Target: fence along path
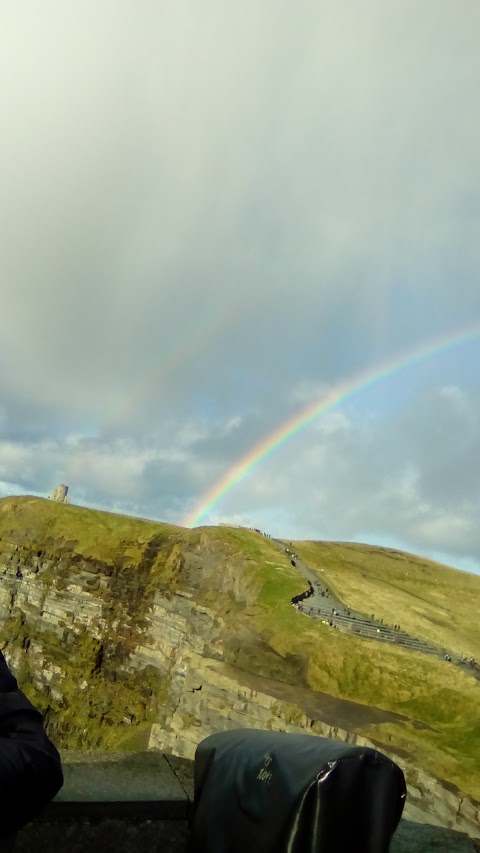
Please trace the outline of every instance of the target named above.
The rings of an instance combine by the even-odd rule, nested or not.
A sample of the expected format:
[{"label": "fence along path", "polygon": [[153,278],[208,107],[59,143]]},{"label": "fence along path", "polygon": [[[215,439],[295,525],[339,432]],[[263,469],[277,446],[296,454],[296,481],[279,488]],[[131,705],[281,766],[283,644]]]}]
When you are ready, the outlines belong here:
[{"label": "fence along path", "polygon": [[300,596],[296,596],[292,601],[302,613],[314,619],[318,619],[329,625],[345,632],[387,643],[395,644],[416,651],[443,659],[446,663],[458,666],[480,681],[480,666],[473,658],[467,660],[455,653],[435,646],[412,636],[398,628],[386,625],[381,621],[369,618],[363,614],[348,607],[336,597],[326,583],[320,582],[316,573],[310,568],[280,540],[274,539],[276,545],[290,557],[291,561],[308,582],[309,588]]}]

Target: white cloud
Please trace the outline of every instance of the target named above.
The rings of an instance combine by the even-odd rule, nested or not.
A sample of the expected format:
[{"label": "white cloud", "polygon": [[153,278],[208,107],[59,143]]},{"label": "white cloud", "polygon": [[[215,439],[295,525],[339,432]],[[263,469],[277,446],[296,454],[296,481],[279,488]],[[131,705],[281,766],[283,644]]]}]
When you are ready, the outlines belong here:
[{"label": "white cloud", "polygon": [[458,550],[465,553],[464,548],[466,543],[471,543],[474,536],[477,540],[474,528],[474,519],[478,508],[466,505],[463,509],[463,514],[450,511],[439,514],[434,510],[430,512],[430,518],[418,521],[416,527],[417,538],[427,544],[429,548],[454,553]]}]

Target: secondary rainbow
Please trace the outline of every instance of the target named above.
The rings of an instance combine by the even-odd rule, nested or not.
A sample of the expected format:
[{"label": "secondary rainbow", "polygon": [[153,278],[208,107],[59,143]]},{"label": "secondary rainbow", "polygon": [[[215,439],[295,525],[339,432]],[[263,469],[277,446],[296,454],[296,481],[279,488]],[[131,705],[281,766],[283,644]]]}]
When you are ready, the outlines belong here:
[{"label": "secondary rainbow", "polygon": [[225,302],[217,307],[214,313],[206,313],[197,317],[190,327],[186,325],[179,335],[171,341],[167,336],[163,345],[161,336],[159,342],[159,349],[152,364],[148,365],[137,379],[134,386],[129,391],[110,403],[99,425],[98,432],[102,433],[119,424],[132,412],[141,406],[142,402],[155,394],[160,394],[159,386],[173,377],[186,364],[199,357],[204,343],[214,336],[216,330],[227,325],[232,314],[232,308],[230,303]]},{"label": "secondary rainbow", "polygon": [[480,336],[480,325],[477,324],[459,332],[430,341],[406,353],[402,353],[380,366],[376,365],[351,378],[347,379],[331,388],[320,397],[301,409],[277,426],[274,431],[266,435],[236,461],[204,494],[181,522],[182,526],[191,527],[199,524],[212,510],[215,505],[237,484],[261,462],[313,422],[345,401],[395,374],[456,346],[472,342]]}]

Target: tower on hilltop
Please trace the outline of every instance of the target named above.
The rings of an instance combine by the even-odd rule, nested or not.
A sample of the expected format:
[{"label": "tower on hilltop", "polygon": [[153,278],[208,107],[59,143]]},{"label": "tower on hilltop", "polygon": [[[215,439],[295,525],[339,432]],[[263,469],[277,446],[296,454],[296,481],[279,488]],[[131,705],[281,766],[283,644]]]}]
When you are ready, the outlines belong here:
[{"label": "tower on hilltop", "polygon": [[64,484],[59,484],[53,491],[50,496],[50,499],[56,502],[64,503],[68,503],[67,495],[68,493],[68,486]]}]

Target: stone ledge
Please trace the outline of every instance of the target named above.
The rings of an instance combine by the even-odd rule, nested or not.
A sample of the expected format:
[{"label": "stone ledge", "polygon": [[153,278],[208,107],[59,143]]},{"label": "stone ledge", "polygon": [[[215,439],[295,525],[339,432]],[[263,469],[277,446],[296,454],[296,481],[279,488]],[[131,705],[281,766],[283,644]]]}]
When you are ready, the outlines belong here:
[{"label": "stone ledge", "polygon": [[[13,853],[84,853],[93,849],[106,853],[154,853],[161,849],[163,853],[185,853],[188,835],[188,816],[193,800],[193,761],[152,751],[140,753],[100,752],[68,752],[62,753],[65,782],[63,789],[41,815],[18,834]],[[480,853],[480,846],[465,834],[420,822],[402,819],[391,846],[391,853],[427,853],[432,850],[447,853]]]},{"label": "stone ledge", "polygon": [[[193,763],[154,751],[137,753],[105,752],[64,752],[62,758],[64,777],[64,786],[42,815],[44,820],[68,817],[119,818],[186,820],[193,797],[187,790],[188,784],[192,789]],[[185,764],[190,770],[190,774],[186,769]]]}]

